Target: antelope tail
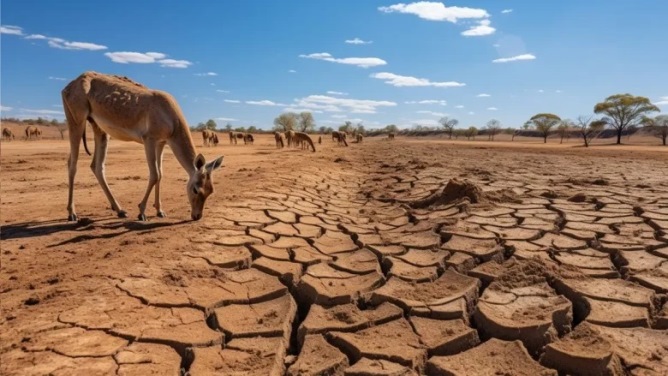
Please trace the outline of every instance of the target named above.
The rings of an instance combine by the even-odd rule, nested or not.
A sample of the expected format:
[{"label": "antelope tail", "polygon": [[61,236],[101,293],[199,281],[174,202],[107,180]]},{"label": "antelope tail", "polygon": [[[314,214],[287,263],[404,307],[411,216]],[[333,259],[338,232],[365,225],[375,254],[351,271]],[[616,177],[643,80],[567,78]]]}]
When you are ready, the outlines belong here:
[{"label": "antelope tail", "polygon": [[90,156],[92,155],[89,150],[87,145],[86,134],[86,127],[84,124],[84,127],[83,136],[82,136],[84,148],[87,154]]}]

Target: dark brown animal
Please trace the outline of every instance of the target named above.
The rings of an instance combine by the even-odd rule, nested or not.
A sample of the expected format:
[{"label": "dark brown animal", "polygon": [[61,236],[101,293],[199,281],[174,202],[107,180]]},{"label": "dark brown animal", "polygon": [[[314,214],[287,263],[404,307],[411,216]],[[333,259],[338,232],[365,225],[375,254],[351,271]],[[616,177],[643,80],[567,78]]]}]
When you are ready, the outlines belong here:
[{"label": "dark brown animal", "polygon": [[340,145],[342,144],[346,146],[347,147],[348,145],[346,139],[346,133],[337,131],[333,131],[332,134],[332,139],[336,141]]},{"label": "dark brown animal", "polygon": [[254,138],[252,134],[248,133],[247,133],[243,135],[244,144],[250,144],[252,145],[254,141]]},{"label": "dark brown animal", "polygon": [[6,128],[3,128],[2,131],[2,136],[5,140],[9,141],[15,139],[15,137],[13,133],[10,129]]},{"label": "dark brown animal", "polygon": [[388,139],[393,140],[395,139],[395,133],[392,132],[388,134]]},{"label": "dark brown animal", "polygon": [[284,143],[283,136],[281,132],[276,131],[274,134],[275,136],[276,147],[278,148],[282,148],[285,146]]},{"label": "dark brown animal", "polygon": [[297,146],[301,146],[302,149],[308,149],[309,145],[311,147],[313,152],[315,152],[316,151],[315,146],[311,138],[306,133],[300,132],[296,132],[293,136],[293,143]]}]

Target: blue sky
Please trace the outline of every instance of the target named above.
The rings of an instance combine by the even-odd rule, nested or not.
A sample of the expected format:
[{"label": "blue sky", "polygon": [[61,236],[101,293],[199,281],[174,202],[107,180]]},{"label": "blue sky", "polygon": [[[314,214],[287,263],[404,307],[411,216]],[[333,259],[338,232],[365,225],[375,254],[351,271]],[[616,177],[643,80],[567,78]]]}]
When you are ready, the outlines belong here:
[{"label": "blue sky", "polygon": [[228,123],[271,128],[274,117],[286,110],[311,110],[318,125],[335,126],[346,120],[362,121],[368,129],[394,123],[406,128],[414,124],[433,125],[442,116],[455,117],[461,126],[482,126],[493,117],[506,126],[519,126],[535,113],[552,112],[566,119],[591,114],[594,104],[612,94],[623,92],[646,96],[668,112],[668,52],[664,28],[668,2],[656,0],[527,1],[517,0],[434,2],[284,0],[206,1],[69,1],[3,0],[1,7],[1,94],[2,116],[63,118],[59,91],[70,81],[86,70],[125,75],[150,87],[170,92],[178,101],[191,125],[214,118],[221,127]]}]

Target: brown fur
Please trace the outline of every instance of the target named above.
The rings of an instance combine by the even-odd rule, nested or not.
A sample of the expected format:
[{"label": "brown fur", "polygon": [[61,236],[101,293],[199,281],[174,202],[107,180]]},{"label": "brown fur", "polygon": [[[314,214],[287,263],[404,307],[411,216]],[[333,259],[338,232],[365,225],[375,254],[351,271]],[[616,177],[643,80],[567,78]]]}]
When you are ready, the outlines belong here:
[{"label": "brown fur", "polygon": [[295,146],[294,144],[293,146],[293,140],[295,133],[293,130],[288,130],[285,134],[287,142],[288,147]]},{"label": "brown fur", "polygon": [[202,131],[203,142],[203,146],[210,146],[213,144],[214,146],[218,144],[218,139],[217,134],[216,132],[211,130],[206,129]]},{"label": "brown fur", "polygon": [[346,146],[347,147],[348,145],[346,139],[346,133],[337,131],[333,131],[332,134],[332,139],[336,141],[339,145],[342,144]]},{"label": "brown fur", "polygon": [[173,97],[166,92],[149,89],[125,77],[110,75],[90,71],[84,73],[69,83],[62,91],[63,106],[70,136],[68,220],[77,220],[73,199],[74,181],[76,175],[79,150],[82,139],[88,153],[85,134],[87,121],[95,133],[95,153],[91,164],[91,168],[111,205],[112,210],[116,211],[119,217],[126,216],[110,190],[104,172],[104,167],[109,136],[121,141],[134,141],[144,145],[150,174],[148,186],[143,199],[139,205],[139,220],[146,220],[145,209],[151,193],[155,187],[155,206],[158,216],[164,216],[161,206],[160,193],[160,182],[162,175],[162,159],[164,146],[168,145],[179,162],[190,176],[186,186],[188,198],[191,205],[191,217],[196,220],[201,218],[205,201],[214,190],[210,174],[222,164],[223,156],[207,164],[203,156],[196,151],[188,125],[179,106]]},{"label": "brown fur", "polygon": [[318,138],[318,144],[322,144],[322,138],[320,135]]},{"label": "brown fur", "polygon": [[41,139],[42,132],[39,128],[32,126],[27,126],[25,130],[25,132],[26,140],[35,139]]},{"label": "brown fur", "polygon": [[284,148],[285,145],[284,144],[283,136],[281,132],[276,131],[274,134],[275,138],[276,146],[278,148]]},{"label": "brown fur", "polygon": [[395,139],[395,135],[393,132],[388,134],[388,139],[393,140]]},{"label": "brown fur", "polygon": [[314,152],[316,151],[315,146],[310,136],[305,133],[301,132],[296,132],[293,136],[293,141],[297,146],[301,146],[302,149],[307,149],[309,145],[312,149],[313,153]]},{"label": "brown fur", "polygon": [[15,139],[15,137],[13,133],[10,129],[6,128],[3,128],[2,131],[2,136],[5,140],[9,141]]},{"label": "brown fur", "polygon": [[230,144],[236,144],[237,142],[235,132],[231,131],[230,130],[229,135]]},{"label": "brown fur", "polygon": [[243,139],[245,144],[250,144],[252,145],[254,141],[254,138],[252,134],[248,133],[247,133],[243,135]]},{"label": "brown fur", "polygon": [[356,140],[358,144],[359,143],[363,142],[363,139],[365,137],[361,134],[359,132],[356,136]]}]

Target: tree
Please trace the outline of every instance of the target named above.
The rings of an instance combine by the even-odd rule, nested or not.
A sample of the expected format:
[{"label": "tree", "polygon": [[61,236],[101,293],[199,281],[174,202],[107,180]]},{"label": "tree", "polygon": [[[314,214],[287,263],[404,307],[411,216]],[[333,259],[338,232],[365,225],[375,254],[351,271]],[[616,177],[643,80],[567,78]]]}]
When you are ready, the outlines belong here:
[{"label": "tree", "polygon": [[570,137],[570,133],[573,127],[573,123],[571,120],[565,119],[561,121],[560,121],[557,127],[557,131],[560,136],[560,144],[563,144],[563,139],[565,138],[569,139]]},{"label": "tree", "polygon": [[49,123],[53,126],[58,126],[59,124],[58,120],[56,119],[51,119],[53,120]]},{"label": "tree", "polygon": [[364,136],[366,133],[366,131],[364,125],[360,122],[359,124],[358,122],[356,129],[356,133],[361,134]]},{"label": "tree", "polygon": [[629,127],[640,125],[647,114],[651,112],[658,112],[659,108],[651,103],[648,98],[639,96],[634,96],[630,94],[617,94],[608,97],[602,102],[595,105],[594,110],[595,114],[602,114],[608,116],[604,120],[617,131],[617,144],[621,144],[622,133]]},{"label": "tree", "polygon": [[495,137],[496,134],[498,134],[501,128],[501,122],[495,119],[491,119],[486,125],[486,127],[488,134],[488,139],[493,141]]},{"label": "tree", "polygon": [[217,123],[212,119],[210,119],[206,122],[205,127],[206,125],[206,129],[213,130],[215,130],[217,127]]},{"label": "tree", "polygon": [[351,121],[346,121],[343,125],[339,126],[339,131],[348,133],[352,132],[353,128],[353,125]]},{"label": "tree", "polygon": [[469,141],[472,137],[475,141],[475,137],[478,133],[478,129],[476,127],[472,126],[466,130],[466,131],[465,135]]},{"label": "tree", "polygon": [[388,133],[397,133],[399,129],[396,125],[392,124],[390,124],[385,127],[385,131]]},{"label": "tree", "polygon": [[195,130],[199,131],[203,131],[202,130],[206,129],[206,124],[203,122],[199,122],[195,128]]},{"label": "tree", "polygon": [[604,120],[592,120],[592,116],[579,116],[577,123],[575,126],[579,133],[583,138],[584,143],[585,147],[588,147],[592,139],[596,137],[605,127],[606,123]]},{"label": "tree", "polygon": [[225,130],[228,131],[232,131],[233,127],[230,123],[227,123],[225,127]]},{"label": "tree", "polygon": [[643,118],[643,124],[645,124],[645,127],[649,128],[654,135],[662,140],[662,145],[666,147],[666,143],[668,136],[668,115],[659,115],[654,118]]},{"label": "tree", "polygon": [[443,117],[439,120],[439,122],[443,127],[448,135],[449,135],[449,139],[452,139],[453,133],[455,128],[458,124],[458,120],[453,118]]},{"label": "tree", "polygon": [[296,127],[298,115],[291,112],[283,113],[278,116],[278,117],[274,119],[274,129],[281,131],[286,131],[292,130]]},{"label": "tree", "polygon": [[319,133],[322,134],[326,134],[327,132],[327,127],[323,126],[320,126],[318,130]]},{"label": "tree", "polygon": [[299,115],[299,128],[301,132],[309,132],[313,130],[315,126],[315,122],[313,116],[311,112],[308,112],[304,111],[306,112],[301,112]]},{"label": "tree", "polygon": [[241,126],[234,129],[235,132],[245,133],[246,131],[245,127]]},{"label": "tree", "polygon": [[247,132],[250,133],[255,133],[259,130],[256,129],[258,128],[254,126],[250,126],[247,128]]},{"label": "tree", "polygon": [[548,113],[541,113],[532,117],[528,122],[532,126],[541,134],[544,140],[544,143],[546,143],[550,132],[553,127],[561,122],[561,118],[556,115]]}]

